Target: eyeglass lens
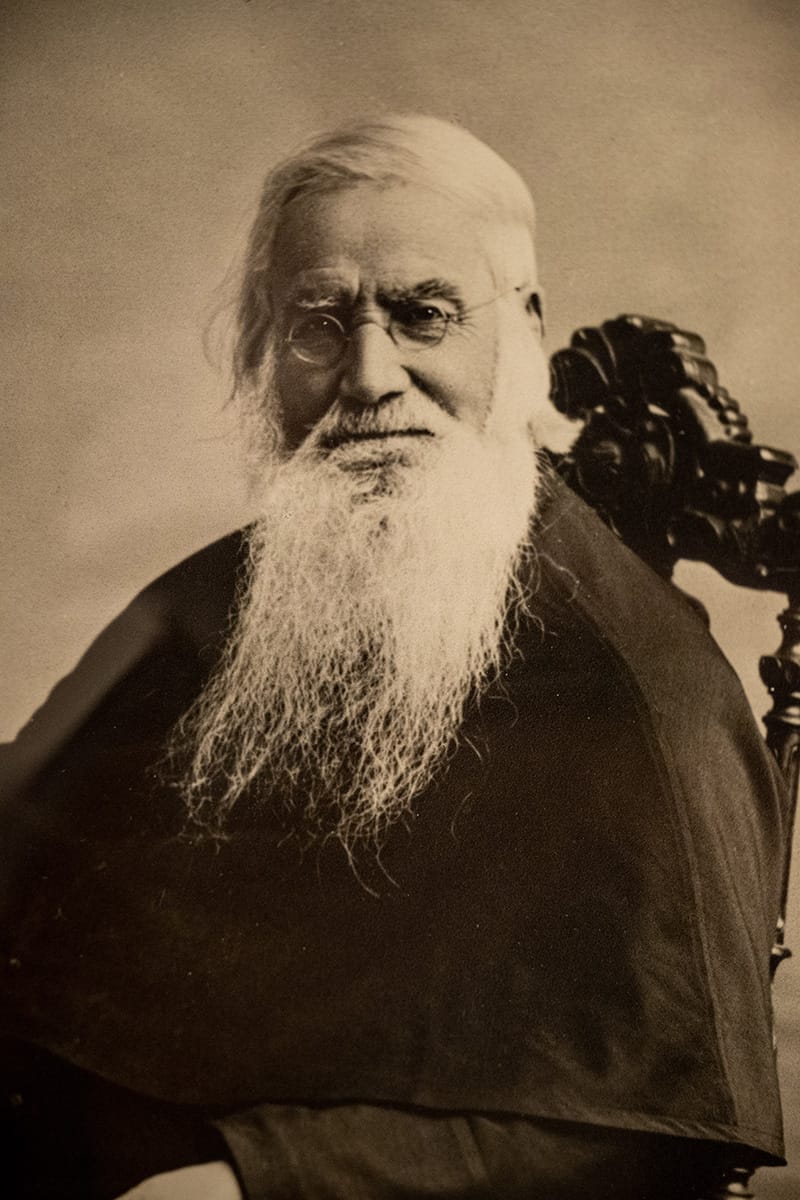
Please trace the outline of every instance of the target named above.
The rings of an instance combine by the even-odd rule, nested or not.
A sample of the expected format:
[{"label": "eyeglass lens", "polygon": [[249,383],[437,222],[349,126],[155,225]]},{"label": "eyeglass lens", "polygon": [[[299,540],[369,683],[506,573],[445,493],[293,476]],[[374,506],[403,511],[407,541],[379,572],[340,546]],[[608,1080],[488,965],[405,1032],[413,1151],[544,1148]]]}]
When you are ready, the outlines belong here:
[{"label": "eyeglass lens", "polygon": [[[328,313],[315,312],[301,315],[293,324],[286,340],[295,355],[303,361],[320,366],[333,365],[343,353],[350,336],[339,320]],[[417,350],[436,345],[441,342],[453,318],[431,304],[404,306],[389,317],[388,333],[399,348]]]}]

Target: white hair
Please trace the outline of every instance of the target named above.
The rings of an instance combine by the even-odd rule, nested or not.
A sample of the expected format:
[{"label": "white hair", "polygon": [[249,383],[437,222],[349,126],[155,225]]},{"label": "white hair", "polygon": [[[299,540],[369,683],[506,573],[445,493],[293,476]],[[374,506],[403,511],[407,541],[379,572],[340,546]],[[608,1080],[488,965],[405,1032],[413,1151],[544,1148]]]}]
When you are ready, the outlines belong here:
[{"label": "white hair", "polygon": [[531,194],[519,174],[497,153],[465,129],[442,119],[421,115],[388,115],[352,123],[315,137],[269,172],[248,241],[237,310],[237,333],[234,351],[234,391],[248,404],[247,394],[254,394],[271,326],[270,275],[273,248],[285,208],[295,199],[365,182],[383,185],[418,184],[447,197],[472,216],[483,230],[488,259],[498,288],[535,289],[536,271],[534,247],[535,215]]}]

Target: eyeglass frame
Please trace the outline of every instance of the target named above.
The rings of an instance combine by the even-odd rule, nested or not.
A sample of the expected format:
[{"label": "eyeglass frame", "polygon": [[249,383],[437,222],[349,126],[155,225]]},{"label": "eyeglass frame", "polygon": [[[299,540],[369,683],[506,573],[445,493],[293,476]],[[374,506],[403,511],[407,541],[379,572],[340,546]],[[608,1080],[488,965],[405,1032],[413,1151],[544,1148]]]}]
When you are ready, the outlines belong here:
[{"label": "eyeglass frame", "polygon": [[[332,369],[342,361],[351,342],[355,329],[364,324],[375,324],[384,329],[398,349],[416,353],[435,348],[443,342],[451,327],[459,324],[473,313],[492,304],[513,292],[522,293],[526,285],[514,285],[484,301],[452,313],[442,313],[442,328],[438,336],[431,340],[417,342],[409,335],[407,340],[397,341],[396,326],[400,322],[389,312],[387,325],[383,325],[375,319],[360,320],[348,330],[340,319],[326,309],[309,309],[297,315],[293,320],[287,334],[283,337],[282,342],[300,363],[320,369]],[[330,360],[318,361],[311,357],[304,356],[292,340],[292,333],[300,322],[314,316],[319,316],[332,323],[341,335],[338,353]],[[415,304],[426,307],[424,298],[417,301],[405,300],[400,303]],[[427,307],[438,307],[432,302],[428,302]]]}]

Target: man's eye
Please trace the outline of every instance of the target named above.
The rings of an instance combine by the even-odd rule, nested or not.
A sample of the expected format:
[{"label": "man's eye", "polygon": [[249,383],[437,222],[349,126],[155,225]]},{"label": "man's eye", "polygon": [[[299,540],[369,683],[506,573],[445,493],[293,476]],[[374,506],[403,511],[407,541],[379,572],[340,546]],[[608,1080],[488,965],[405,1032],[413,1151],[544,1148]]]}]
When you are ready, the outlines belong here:
[{"label": "man's eye", "polygon": [[341,324],[329,314],[321,313],[312,313],[302,316],[293,322],[290,332],[292,340],[334,337],[341,331]]},{"label": "man's eye", "polygon": [[427,324],[451,320],[451,315],[435,304],[409,303],[398,307],[395,314],[398,321],[404,324]]},{"label": "man's eye", "polygon": [[393,315],[393,325],[414,340],[423,342],[440,340],[446,331],[449,323],[455,318],[455,314],[447,311],[434,304],[424,303],[409,303],[398,306]]},{"label": "man's eye", "polygon": [[291,324],[286,341],[297,357],[306,362],[316,365],[328,365],[340,355],[346,342],[346,334],[340,322],[332,315],[322,312],[312,312],[297,317]]}]

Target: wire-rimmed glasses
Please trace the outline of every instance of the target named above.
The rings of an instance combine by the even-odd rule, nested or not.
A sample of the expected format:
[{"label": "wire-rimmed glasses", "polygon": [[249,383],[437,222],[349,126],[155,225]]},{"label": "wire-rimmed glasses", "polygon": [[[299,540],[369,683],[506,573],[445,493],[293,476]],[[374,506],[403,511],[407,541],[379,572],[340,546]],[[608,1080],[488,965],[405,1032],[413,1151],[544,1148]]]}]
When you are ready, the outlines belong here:
[{"label": "wire-rimmed glasses", "polygon": [[[439,345],[451,329],[458,326],[473,311],[485,307],[513,290],[520,291],[518,286],[470,308],[451,312],[442,309],[439,305],[426,301],[401,301],[391,306],[385,328],[395,345],[402,351],[418,352]],[[312,311],[301,312],[294,318],[284,339],[284,343],[297,359],[306,364],[321,368],[335,367],[343,358],[352,336],[352,328],[348,330],[341,320],[328,311]]]}]

